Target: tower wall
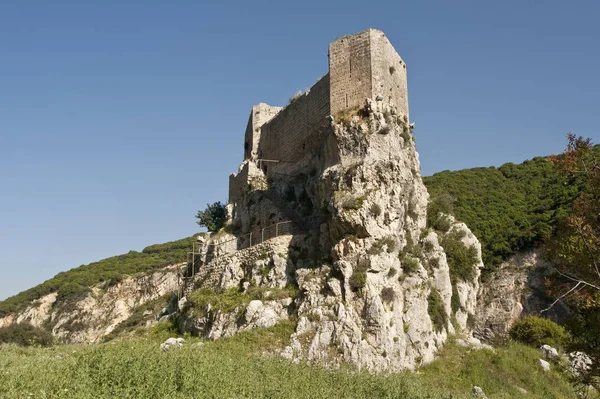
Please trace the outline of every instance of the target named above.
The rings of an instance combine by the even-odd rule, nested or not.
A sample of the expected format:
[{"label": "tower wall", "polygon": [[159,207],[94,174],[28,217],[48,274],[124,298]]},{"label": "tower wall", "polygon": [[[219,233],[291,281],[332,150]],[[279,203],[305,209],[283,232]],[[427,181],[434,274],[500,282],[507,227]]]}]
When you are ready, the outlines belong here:
[{"label": "tower wall", "polygon": [[288,173],[293,169],[293,164],[302,159],[305,154],[309,154],[318,149],[324,140],[327,132],[325,128],[328,124],[326,117],[330,114],[329,75],[325,75],[306,93],[293,101],[261,128],[261,137],[258,149],[258,158],[279,161],[279,163],[263,163],[267,168],[267,175],[271,176],[270,170]]},{"label": "tower wall", "polygon": [[407,82],[406,65],[382,31],[371,29],[369,30],[370,42],[370,55],[372,83],[371,98],[375,98],[380,95],[387,102],[396,106],[399,114],[408,118],[408,105]]},{"label": "tower wall", "polygon": [[371,44],[370,29],[357,34],[340,38],[336,40],[329,45],[330,102],[332,115],[337,115],[341,110],[363,106],[366,98],[372,97]]}]

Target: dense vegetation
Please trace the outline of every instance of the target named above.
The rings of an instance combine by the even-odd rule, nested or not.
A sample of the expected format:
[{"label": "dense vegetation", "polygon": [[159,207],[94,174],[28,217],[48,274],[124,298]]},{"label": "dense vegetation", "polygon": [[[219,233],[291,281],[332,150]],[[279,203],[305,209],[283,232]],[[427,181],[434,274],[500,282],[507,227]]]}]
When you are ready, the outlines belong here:
[{"label": "dense vegetation", "polygon": [[564,328],[549,320],[533,316],[528,316],[514,323],[510,331],[511,338],[515,340],[532,346],[538,348],[545,344],[559,348],[564,348],[569,341],[569,337]]},{"label": "dense vegetation", "polygon": [[46,347],[52,345],[54,340],[52,334],[42,329],[35,327],[28,323],[22,323],[18,324],[13,324],[7,327],[0,328],[0,344],[7,343],[11,343],[22,346],[42,346]]},{"label": "dense vegetation", "polygon": [[[371,374],[346,369],[332,370],[284,361],[274,352],[287,343],[293,328],[292,323],[286,322],[268,329],[255,329],[230,338],[193,346],[196,339],[188,337],[182,349],[164,352],[157,347],[168,335],[154,334],[148,337],[96,345],[44,348],[21,348],[14,346],[0,346],[0,397],[9,399],[25,397],[46,398],[185,398],[196,397],[211,398],[234,397],[271,398],[471,398],[472,385],[481,386],[489,398],[575,398],[576,394],[563,375],[554,370],[545,373],[535,364],[540,351],[516,343],[491,351],[485,350],[473,351],[450,344],[442,351],[439,359],[421,369],[419,373]],[[521,393],[518,388],[528,390],[527,394]]]},{"label": "dense vegetation", "polygon": [[185,261],[193,243],[193,236],[183,239],[162,244],[151,245],[143,249],[142,252],[132,251],[126,254],[112,257],[60,273],[41,284],[0,302],[0,316],[17,310],[29,303],[53,292],[58,292],[57,302],[62,302],[78,298],[85,294],[91,286],[103,282],[107,287],[121,281],[124,276],[146,272]]},{"label": "dense vegetation", "polygon": [[[460,220],[466,223],[482,243],[483,259],[488,272],[495,269],[501,262],[520,250],[528,248],[549,237],[554,233],[560,221],[566,217],[574,200],[582,190],[584,183],[580,177],[567,180],[560,176],[551,163],[544,157],[538,157],[520,164],[507,163],[500,167],[476,168],[457,171],[444,171],[424,178],[435,209],[452,212]],[[594,151],[600,154],[600,146],[595,146]],[[444,222],[437,220],[430,220],[430,224]],[[434,214],[430,213],[429,217],[434,219]]]}]

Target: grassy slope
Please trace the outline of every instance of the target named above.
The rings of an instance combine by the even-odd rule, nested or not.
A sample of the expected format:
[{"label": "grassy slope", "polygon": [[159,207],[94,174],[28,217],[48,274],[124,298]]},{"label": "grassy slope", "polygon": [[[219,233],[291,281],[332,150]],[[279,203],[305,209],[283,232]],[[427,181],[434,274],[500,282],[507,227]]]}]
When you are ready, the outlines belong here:
[{"label": "grassy slope", "polygon": [[0,316],[16,311],[33,301],[52,292],[58,292],[57,302],[62,302],[78,298],[92,286],[99,283],[112,284],[121,280],[124,276],[151,271],[173,264],[185,261],[192,245],[193,237],[183,239],[162,244],[151,245],[143,249],[142,252],[132,251],[126,254],[112,257],[86,265],[81,266],[59,274],[41,284],[0,302]]},{"label": "grassy slope", "polygon": [[[91,346],[71,346],[46,349],[0,346],[0,398],[26,397],[30,393],[37,398],[101,398],[108,397],[131,398],[187,398],[191,397],[214,398],[230,397],[335,398],[469,398],[472,385],[482,386],[489,398],[563,398],[576,397],[573,389],[561,374],[555,371],[545,373],[535,364],[539,354],[537,350],[525,346],[514,344],[497,349],[495,353],[487,351],[470,351],[450,344],[442,353],[440,359],[420,370],[418,374],[409,372],[390,375],[373,375],[347,370],[330,371],[317,367],[290,364],[273,355],[265,354],[283,346],[294,327],[290,324],[284,323],[269,329],[253,330],[228,339],[207,343],[199,348],[192,347],[193,339],[189,339],[182,350],[163,352],[157,346],[166,336],[155,336]],[[525,396],[517,390],[517,386],[530,392]]]}]

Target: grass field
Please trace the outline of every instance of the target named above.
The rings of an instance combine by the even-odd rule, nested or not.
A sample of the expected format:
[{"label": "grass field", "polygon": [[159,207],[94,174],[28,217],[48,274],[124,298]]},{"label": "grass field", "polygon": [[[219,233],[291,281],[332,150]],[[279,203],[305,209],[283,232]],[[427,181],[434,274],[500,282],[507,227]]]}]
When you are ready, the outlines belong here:
[{"label": "grass field", "polygon": [[[158,349],[165,336],[161,334],[116,342],[87,346],[62,346],[50,348],[23,348],[10,345],[0,346],[0,398],[408,398],[470,398],[472,385],[481,386],[489,398],[575,398],[576,394],[563,375],[555,371],[545,373],[537,366],[538,350],[518,344],[513,344],[491,351],[473,351],[450,344],[443,350],[439,359],[416,373],[407,372],[389,375],[375,375],[349,370],[332,371],[312,366],[296,365],[282,360],[272,352],[284,344],[292,326],[284,324],[268,329],[254,330],[229,339],[207,343],[200,347],[191,347],[196,339],[187,339],[183,349],[163,352]],[[529,394],[522,394],[517,387],[527,390]]]}]

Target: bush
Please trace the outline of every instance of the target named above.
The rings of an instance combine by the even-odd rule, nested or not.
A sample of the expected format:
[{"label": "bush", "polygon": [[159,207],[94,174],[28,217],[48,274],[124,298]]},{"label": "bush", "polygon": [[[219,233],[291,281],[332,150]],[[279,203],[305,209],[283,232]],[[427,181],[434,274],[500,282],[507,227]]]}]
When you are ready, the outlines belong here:
[{"label": "bush", "polygon": [[432,288],[431,292],[427,299],[428,301],[428,313],[431,319],[433,325],[436,332],[441,332],[446,328],[448,319],[440,293],[436,289]]},{"label": "bush", "polygon": [[569,336],[566,332],[563,327],[549,320],[533,316],[528,316],[514,323],[509,332],[510,336],[513,340],[521,342],[538,348],[545,344],[556,347],[563,347],[569,342]]},{"label": "bush", "polygon": [[448,265],[450,270],[451,278],[454,284],[459,279],[465,281],[472,281],[476,276],[477,271],[476,266],[478,261],[476,248],[473,246],[468,247],[462,242],[465,232],[461,230],[455,230],[448,233],[443,237],[440,242],[446,253]]},{"label": "bush", "polygon": [[367,254],[372,255],[377,255],[383,252],[383,248],[385,245],[387,253],[392,253],[396,248],[396,242],[394,238],[390,236],[382,238],[373,243],[371,247],[367,250]]},{"label": "bush", "polygon": [[461,305],[456,283],[452,283],[452,289],[451,306],[452,312],[455,313],[459,311],[462,307]]},{"label": "bush", "polygon": [[0,343],[13,343],[22,346],[42,346],[47,347],[53,345],[53,337],[51,333],[43,329],[35,327],[28,323],[21,323],[19,324],[13,324],[7,327],[0,328]]},{"label": "bush", "polygon": [[366,271],[362,271],[356,270],[352,275],[349,280],[349,282],[350,286],[353,291],[359,291],[363,289],[366,284]]},{"label": "bush", "polygon": [[409,275],[413,274],[417,272],[419,268],[419,261],[416,259],[407,255],[406,255],[402,257],[401,262],[401,266],[404,273],[405,274]]},{"label": "bush", "polygon": [[451,225],[449,217],[447,215],[453,214],[452,198],[448,195],[440,195],[440,196],[430,201],[427,208],[427,226],[443,232],[448,231]]},{"label": "bush", "polygon": [[384,303],[392,303],[395,299],[395,292],[393,288],[389,287],[386,287],[382,289],[381,293],[381,297]]},{"label": "bush", "polygon": [[372,216],[377,217],[381,214],[381,207],[377,203],[373,203],[370,207],[370,211],[372,215]]}]

